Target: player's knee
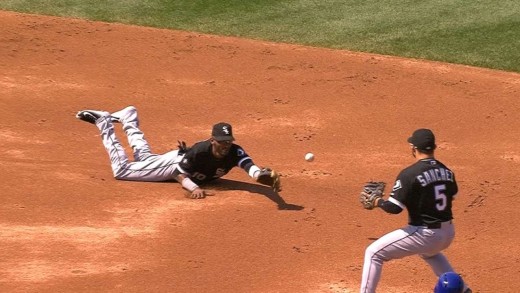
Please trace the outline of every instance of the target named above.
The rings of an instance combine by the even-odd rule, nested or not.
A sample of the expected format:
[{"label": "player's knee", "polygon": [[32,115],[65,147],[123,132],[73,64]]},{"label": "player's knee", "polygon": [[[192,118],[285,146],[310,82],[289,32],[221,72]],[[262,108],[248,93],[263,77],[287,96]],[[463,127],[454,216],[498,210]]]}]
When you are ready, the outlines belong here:
[{"label": "player's knee", "polygon": [[376,254],[377,250],[373,249],[375,248],[371,246],[368,246],[365,251],[365,258],[371,258]]},{"label": "player's knee", "polygon": [[123,175],[119,173],[114,171],[113,173],[113,177],[117,180],[122,180],[125,178],[122,176]]},{"label": "player's knee", "polygon": [[381,248],[377,246],[372,244],[367,247],[365,251],[365,258],[367,259],[371,259],[371,260],[381,264],[385,261],[385,257],[384,256],[381,252]]},{"label": "player's knee", "polygon": [[113,177],[118,180],[126,180],[127,174],[127,170],[125,167],[125,165],[121,165],[123,166],[120,166],[113,168]]}]

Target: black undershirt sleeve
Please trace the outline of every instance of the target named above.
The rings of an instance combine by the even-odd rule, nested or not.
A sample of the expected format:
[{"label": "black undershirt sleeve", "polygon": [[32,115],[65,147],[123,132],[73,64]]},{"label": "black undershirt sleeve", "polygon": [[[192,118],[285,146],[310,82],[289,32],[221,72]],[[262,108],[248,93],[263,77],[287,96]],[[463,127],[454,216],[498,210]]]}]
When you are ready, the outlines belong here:
[{"label": "black undershirt sleeve", "polygon": [[250,159],[248,160],[245,161],[247,162],[242,163],[240,167],[246,171],[247,172],[249,172],[249,170],[254,164],[252,160]]},{"label": "black undershirt sleeve", "polygon": [[378,202],[378,206],[386,212],[392,214],[398,214],[402,212],[403,210],[402,208],[395,204],[389,201],[383,200],[385,199],[380,199]]},{"label": "black undershirt sleeve", "polygon": [[177,169],[179,168],[176,168],[173,173],[172,176],[174,178],[175,178],[180,174],[182,173]]}]

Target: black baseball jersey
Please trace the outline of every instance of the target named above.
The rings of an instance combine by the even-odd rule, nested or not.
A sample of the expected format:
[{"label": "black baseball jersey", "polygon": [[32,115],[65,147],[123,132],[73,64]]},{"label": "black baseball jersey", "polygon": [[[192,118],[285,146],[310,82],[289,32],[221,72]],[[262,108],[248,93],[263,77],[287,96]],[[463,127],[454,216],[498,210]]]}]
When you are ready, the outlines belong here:
[{"label": "black baseball jersey", "polygon": [[177,168],[180,172],[188,175],[192,181],[198,184],[210,181],[221,177],[228,173],[233,168],[237,166],[243,168],[247,171],[247,168],[253,165],[252,159],[247,154],[239,145],[233,144],[231,145],[230,150],[227,156],[221,159],[218,159],[213,156],[211,144],[209,140],[205,140],[194,144],[186,153]]},{"label": "black baseball jersey", "polygon": [[406,206],[409,216],[409,224],[418,226],[428,224],[448,221],[452,219],[452,200],[458,191],[458,187],[456,182],[454,173],[443,164],[433,158],[418,160],[417,162],[401,171],[397,178],[392,190],[389,200],[404,209]]}]

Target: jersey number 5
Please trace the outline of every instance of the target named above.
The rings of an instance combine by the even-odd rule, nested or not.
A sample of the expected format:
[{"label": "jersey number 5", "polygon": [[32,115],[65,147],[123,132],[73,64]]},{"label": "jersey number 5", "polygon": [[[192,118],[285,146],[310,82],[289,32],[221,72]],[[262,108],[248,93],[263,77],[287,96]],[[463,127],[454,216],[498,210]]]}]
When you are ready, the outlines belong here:
[{"label": "jersey number 5", "polygon": [[437,210],[442,211],[447,207],[447,198],[444,192],[446,189],[446,185],[444,184],[440,184],[442,185],[436,185],[434,186],[436,202],[437,202],[436,206]]}]

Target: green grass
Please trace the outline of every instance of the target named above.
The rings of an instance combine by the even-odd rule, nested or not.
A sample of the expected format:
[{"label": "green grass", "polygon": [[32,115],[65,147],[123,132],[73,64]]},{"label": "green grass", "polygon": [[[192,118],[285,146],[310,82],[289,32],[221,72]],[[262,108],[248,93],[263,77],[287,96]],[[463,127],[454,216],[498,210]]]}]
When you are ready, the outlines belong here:
[{"label": "green grass", "polygon": [[316,46],[442,61],[520,72],[520,1],[516,0],[387,0],[236,0],[87,0],[1,0],[0,9],[41,14],[64,16],[201,32]]}]

